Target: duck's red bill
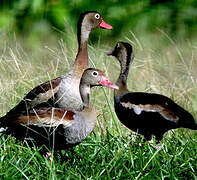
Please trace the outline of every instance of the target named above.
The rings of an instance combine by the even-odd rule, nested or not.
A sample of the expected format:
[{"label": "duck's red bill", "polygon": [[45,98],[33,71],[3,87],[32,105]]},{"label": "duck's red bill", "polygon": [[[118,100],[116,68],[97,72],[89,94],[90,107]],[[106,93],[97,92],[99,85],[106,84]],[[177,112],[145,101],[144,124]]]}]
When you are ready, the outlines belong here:
[{"label": "duck's red bill", "polygon": [[110,81],[104,76],[102,76],[100,83],[100,85],[105,86],[110,88],[117,89],[118,91],[119,87],[115,84],[114,84]]},{"label": "duck's red bill", "polygon": [[112,26],[104,22],[104,20],[102,20],[100,24],[101,29],[102,28],[111,30],[112,28]]}]

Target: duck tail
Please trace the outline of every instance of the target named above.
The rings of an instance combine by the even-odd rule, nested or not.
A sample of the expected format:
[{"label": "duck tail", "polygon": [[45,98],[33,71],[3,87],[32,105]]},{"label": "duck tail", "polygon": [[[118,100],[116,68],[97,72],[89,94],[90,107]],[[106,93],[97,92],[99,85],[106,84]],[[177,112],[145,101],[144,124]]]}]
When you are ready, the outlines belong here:
[{"label": "duck tail", "polygon": [[189,127],[187,127],[193,130],[197,130],[197,124],[194,124]]},{"label": "duck tail", "polygon": [[196,124],[194,119],[190,119],[186,121],[181,121],[183,122],[179,125],[184,128],[188,128],[193,130],[197,130],[197,124]]},{"label": "duck tail", "polygon": [[0,133],[2,133],[6,131],[8,129],[5,124],[6,120],[5,116],[4,116],[0,118]]}]

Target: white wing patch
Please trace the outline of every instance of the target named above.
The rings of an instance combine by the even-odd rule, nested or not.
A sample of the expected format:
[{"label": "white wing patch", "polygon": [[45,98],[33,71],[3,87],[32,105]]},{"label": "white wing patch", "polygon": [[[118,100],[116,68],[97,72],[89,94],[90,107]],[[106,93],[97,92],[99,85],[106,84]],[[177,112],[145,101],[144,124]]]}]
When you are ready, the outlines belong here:
[{"label": "white wing patch", "polygon": [[129,102],[125,103],[126,102],[120,102],[122,106],[124,106],[126,108],[133,109],[136,114],[139,115],[140,115],[142,111],[149,112],[156,112],[160,114],[161,116],[170,121],[177,123],[179,119],[179,117],[177,116],[171,111],[167,109],[160,105],[154,105],[148,104],[144,105],[140,104],[139,105],[133,104]]},{"label": "white wing patch", "polygon": [[133,107],[134,111],[137,115],[141,114],[142,110],[142,109],[138,107],[134,107],[134,109]]},{"label": "white wing patch", "polygon": [[30,125],[35,125],[39,127],[57,127],[62,124],[63,125],[66,127],[67,127],[71,126],[73,122],[71,121],[69,121],[61,119],[61,120],[57,118],[53,117],[38,117],[37,116],[38,120],[37,122],[30,121],[29,124]]},{"label": "white wing patch", "polygon": [[67,111],[64,112],[60,118],[60,116],[56,116],[54,110],[56,109],[52,108],[52,113],[50,114],[47,113],[39,114],[33,109],[34,111],[34,115],[24,116],[19,116],[17,120],[21,125],[34,125],[40,127],[57,127],[62,124],[62,125],[66,127],[73,126],[71,125],[75,122],[73,120],[69,120],[65,119],[65,117],[67,113]]}]

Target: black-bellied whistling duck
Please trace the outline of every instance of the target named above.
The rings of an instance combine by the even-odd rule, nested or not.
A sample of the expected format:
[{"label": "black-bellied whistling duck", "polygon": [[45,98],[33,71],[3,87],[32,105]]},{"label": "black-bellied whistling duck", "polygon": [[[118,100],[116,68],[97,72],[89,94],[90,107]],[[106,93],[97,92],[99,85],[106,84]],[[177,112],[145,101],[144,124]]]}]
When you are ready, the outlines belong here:
[{"label": "black-bellied whistling duck", "polygon": [[124,42],[120,42],[116,44],[116,45],[114,50],[108,53],[108,55],[115,56],[121,65],[121,69],[119,77],[116,84],[119,86],[119,90],[115,90],[114,96],[114,100],[115,110],[117,115],[119,119],[125,126],[134,131],[145,136],[145,140],[150,140],[154,134],[158,143],[162,138],[165,132],[171,129],[180,128],[187,128],[197,130],[197,125],[192,115],[187,111],[178,105],[168,97],[158,94],[147,93],[141,92],[130,92],[127,88],[127,79],[131,62],[132,62],[134,56],[132,46],[129,44]]},{"label": "black-bellied whistling duck", "polygon": [[17,112],[26,111],[31,108],[48,107],[56,107],[65,108],[71,110],[79,110],[83,108],[83,103],[80,95],[79,88],[80,80],[85,69],[88,68],[88,54],[87,47],[89,35],[91,31],[96,28],[112,29],[112,26],[105,23],[98,12],[94,11],[88,11],[81,14],[78,21],[78,29],[77,27],[78,32],[77,37],[78,35],[78,52],[73,66],[71,70],[66,74],[62,76],[52,80],[46,82],[39,85],[30,91],[19,104],[10,110],[9,114],[16,114]]},{"label": "black-bellied whistling duck", "polygon": [[90,88],[94,86],[105,86],[111,88],[118,89],[117,85],[111,83],[101,70],[90,68],[85,70],[81,79],[80,84],[80,93],[83,103],[83,110],[79,111],[71,111],[64,108],[42,107],[29,109],[28,112],[24,111],[17,114],[8,114],[1,118],[0,119],[0,126],[6,129],[5,133],[10,134],[14,136],[18,139],[27,139],[32,138],[36,145],[42,145],[44,144],[48,147],[56,149],[64,149],[68,147],[73,146],[79,143],[87,137],[94,128],[97,119],[96,112],[93,106],[89,103],[90,93]]}]

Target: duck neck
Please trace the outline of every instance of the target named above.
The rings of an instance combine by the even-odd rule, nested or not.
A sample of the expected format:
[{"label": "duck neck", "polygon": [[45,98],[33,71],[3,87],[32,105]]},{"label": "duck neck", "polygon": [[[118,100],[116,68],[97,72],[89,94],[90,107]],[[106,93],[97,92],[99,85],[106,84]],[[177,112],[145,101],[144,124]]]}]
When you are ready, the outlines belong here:
[{"label": "duck neck", "polygon": [[83,102],[84,108],[88,108],[89,106],[90,92],[90,85],[84,84],[82,81],[80,84],[80,90],[81,98]]},{"label": "duck neck", "polygon": [[129,71],[129,68],[130,62],[128,62],[127,63],[126,58],[123,58],[126,60],[122,60],[120,61],[121,69],[120,74],[118,78],[116,83],[119,87],[119,91],[128,91],[127,86],[127,79]]},{"label": "duck neck", "polygon": [[78,26],[78,34],[77,32],[78,38],[78,52],[76,58],[75,65],[74,63],[74,68],[81,69],[82,71],[86,69],[87,67],[88,69],[88,41],[91,30],[91,29],[86,26],[86,22],[87,23],[84,19]]},{"label": "duck neck", "polygon": [[82,70],[86,70],[84,69],[88,68],[88,55],[87,46],[87,42],[82,43],[84,44],[81,43],[79,46],[78,51],[76,58],[76,60],[74,64],[74,68],[80,69]]}]

